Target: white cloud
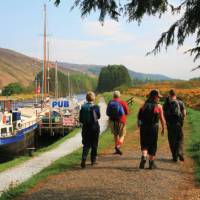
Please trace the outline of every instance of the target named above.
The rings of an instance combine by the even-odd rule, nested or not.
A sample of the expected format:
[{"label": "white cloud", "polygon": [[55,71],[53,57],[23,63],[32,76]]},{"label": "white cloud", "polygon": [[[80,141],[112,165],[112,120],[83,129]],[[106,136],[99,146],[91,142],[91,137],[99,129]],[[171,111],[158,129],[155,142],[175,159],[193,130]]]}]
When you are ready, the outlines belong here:
[{"label": "white cloud", "polygon": [[101,37],[108,41],[115,42],[124,43],[131,42],[135,40],[134,34],[129,33],[124,30],[124,26],[121,23],[109,20],[106,20],[102,26],[99,21],[89,21],[83,24],[84,31],[88,34],[95,37]]},{"label": "white cloud", "polygon": [[69,40],[57,38],[52,38],[50,44],[51,47],[50,50],[51,57],[49,58],[52,60],[56,60],[69,62],[88,63],[90,60],[90,55],[91,51],[95,51],[99,48],[105,44],[99,40],[100,41],[96,40]]}]

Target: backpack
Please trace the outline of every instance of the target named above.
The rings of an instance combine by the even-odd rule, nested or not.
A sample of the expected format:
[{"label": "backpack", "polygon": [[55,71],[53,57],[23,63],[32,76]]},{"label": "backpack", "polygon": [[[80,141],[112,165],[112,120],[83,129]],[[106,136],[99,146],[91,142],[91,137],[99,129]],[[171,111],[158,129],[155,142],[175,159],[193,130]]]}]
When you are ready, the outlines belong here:
[{"label": "backpack", "polygon": [[98,118],[95,110],[95,106],[89,103],[85,103],[81,108],[80,115],[80,122],[84,124],[90,124],[94,123],[98,121]]},{"label": "backpack", "polygon": [[155,103],[147,102],[143,105],[145,106],[140,110],[139,115],[139,120],[140,120],[142,125],[152,125],[158,123],[159,119],[159,117],[157,113],[154,113],[154,110],[156,105]]},{"label": "backpack", "polygon": [[182,121],[182,115],[180,106],[180,102],[177,100],[168,100],[167,105],[165,109],[165,115],[167,120],[170,121],[176,122],[178,121]]},{"label": "backpack", "polygon": [[109,117],[111,121],[119,121],[122,116],[126,114],[125,113],[124,110],[122,106],[119,102],[113,100],[109,102],[107,109],[107,114]]}]

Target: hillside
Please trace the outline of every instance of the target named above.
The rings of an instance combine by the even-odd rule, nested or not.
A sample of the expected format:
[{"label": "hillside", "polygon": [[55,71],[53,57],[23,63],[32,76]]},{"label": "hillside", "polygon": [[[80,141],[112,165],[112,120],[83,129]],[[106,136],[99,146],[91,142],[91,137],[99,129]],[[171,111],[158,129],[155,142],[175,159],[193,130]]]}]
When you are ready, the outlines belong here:
[{"label": "hillside", "polygon": [[34,79],[34,75],[36,71],[39,71],[40,67],[40,62],[37,60],[26,56],[16,52],[6,49],[0,48],[0,75],[1,73],[0,80],[0,88],[1,88],[12,82],[19,82],[24,86],[28,86],[30,82],[30,81]]},{"label": "hillside", "polygon": [[[26,87],[30,85],[30,84],[34,79],[36,73],[41,71],[42,69],[42,63],[40,60],[33,58],[27,56],[11,50],[7,49],[0,48],[0,75],[1,73],[0,80],[0,89],[9,84],[10,83],[19,82],[21,85]],[[62,71],[66,75],[69,71],[70,73],[71,74],[83,74],[79,72],[82,70],[80,70],[66,69],[59,65],[58,67],[59,71]],[[52,63],[50,67],[54,65]]]},{"label": "hillside", "polygon": [[128,92],[130,94],[135,96],[139,96],[146,97],[149,93],[150,90],[155,89],[155,88],[160,90],[161,93],[165,98],[168,94],[169,90],[173,88],[177,93],[178,97],[184,100],[185,104],[189,107],[200,110],[200,81],[198,80],[191,80],[189,81],[176,81],[172,82],[168,81],[160,83],[159,82],[155,83],[149,83],[134,87],[129,89]]},{"label": "hillside", "polygon": [[[101,69],[106,66],[100,65],[85,65],[79,64],[65,63],[61,62],[63,63],[59,63],[59,65],[66,69],[71,69],[84,72],[84,73],[93,74],[97,76],[99,76]],[[132,79],[143,80],[149,80],[158,81],[167,80],[171,80],[171,78],[161,74],[147,74],[133,71],[129,69],[129,75],[130,75]]]}]

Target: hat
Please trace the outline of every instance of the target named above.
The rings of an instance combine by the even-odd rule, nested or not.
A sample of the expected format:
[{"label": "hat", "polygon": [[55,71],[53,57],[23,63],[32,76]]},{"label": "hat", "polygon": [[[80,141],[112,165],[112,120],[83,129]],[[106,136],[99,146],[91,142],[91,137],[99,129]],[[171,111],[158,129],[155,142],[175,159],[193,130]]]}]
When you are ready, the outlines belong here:
[{"label": "hat", "polygon": [[161,97],[159,98],[164,97],[160,94],[159,90],[155,89],[153,91],[152,89],[149,95],[151,97]]},{"label": "hat", "polygon": [[119,98],[121,96],[120,91],[114,91],[113,94],[114,99],[115,98]]}]

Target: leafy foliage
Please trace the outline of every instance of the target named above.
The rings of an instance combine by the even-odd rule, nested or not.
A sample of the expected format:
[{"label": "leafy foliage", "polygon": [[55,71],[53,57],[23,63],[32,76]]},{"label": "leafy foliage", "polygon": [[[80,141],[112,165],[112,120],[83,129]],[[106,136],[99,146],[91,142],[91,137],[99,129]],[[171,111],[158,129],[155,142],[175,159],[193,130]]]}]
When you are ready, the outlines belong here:
[{"label": "leafy foliage", "polygon": [[[140,23],[145,15],[161,17],[165,13],[170,10],[173,15],[179,14],[182,10],[183,13],[181,17],[171,25],[171,26],[166,32],[162,33],[160,38],[157,42],[153,50],[147,54],[152,53],[157,54],[164,45],[167,50],[167,47],[173,44],[177,40],[178,46],[182,46],[184,43],[186,38],[192,35],[196,35],[195,47],[186,51],[193,55],[194,55],[194,61],[200,57],[200,45],[199,47],[200,39],[200,0],[180,0],[180,5],[176,6],[172,5],[168,0],[74,0],[74,4],[71,8],[77,7],[80,9],[82,18],[94,11],[99,11],[99,19],[102,23],[107,15],[108,16],[117,21],[118,21],[120,17],[126,17],[129,22],[136,21]],[[58,5],[60,4],[61,0],[54,0],[55,4]],[[194,69],[200,68],[199,66]]]},{"label": "leafy foliage", "polygon": [[[74,74],[70,75],[70,89],[72,93],[80,93],[84,92],[88,90],[95,90],[97,85],[97,79],[89,76],[85,74]],[[66,96],[69,92],[68,79],[67,75],[59,71],[58,72],[58,90],[59,96]],[[50,93],[54,95],[55,89],[55,69],[50,69],[50,81],[49,83]],[[38,78],[39,76],[39,80],[42,80],[42,72],[40,72]],[[42,85],[41,82],[40,84]]]},{"label": "leafy foliage", "polygon": [[131,86],[131,82],[132,82],[127,69],[122,65],[109,65],[106,67],[102,68],[101,72],[100,72],[98,84],[97,89],[98,92],[102,92],[114,90],[112,89],[122,86]]},{"label": "leafy foliage", "polygon": [[20,94],[23,90],[22,86],[18,83],[11,83],[9,84],[3,88],[2,93],[3,96],[10,96],[14,94]]}]

